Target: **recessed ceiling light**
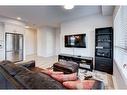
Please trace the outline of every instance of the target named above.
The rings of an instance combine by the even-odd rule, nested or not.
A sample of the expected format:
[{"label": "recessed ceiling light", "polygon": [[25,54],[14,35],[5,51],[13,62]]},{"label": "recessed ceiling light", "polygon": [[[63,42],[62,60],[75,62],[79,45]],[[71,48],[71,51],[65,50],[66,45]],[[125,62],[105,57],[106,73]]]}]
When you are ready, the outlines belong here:
[{"label": "recessed ceiling light", "polygon": [[64,5],[64,8],[68,10],[75,8],[74,7],[74,5],[70,5],[72,4],[68,5]]},{"label": "recessed ceiling light", "polygon": [[27,28],[27,29],[31,27],[26,25],[25,28]]},{"label": "recessed ceiling light", "polygon": [[17,17],[17,20],[21,20],[21,17]]}]

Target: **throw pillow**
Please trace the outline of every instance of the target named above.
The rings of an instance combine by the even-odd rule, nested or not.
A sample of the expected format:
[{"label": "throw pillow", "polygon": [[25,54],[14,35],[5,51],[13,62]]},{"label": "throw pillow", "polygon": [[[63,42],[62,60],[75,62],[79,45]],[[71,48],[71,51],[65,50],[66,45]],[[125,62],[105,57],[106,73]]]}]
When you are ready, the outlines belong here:
[{"label": "throw pillow", "polygon": [[86,80],[80,81],[82,80],[78,80],[76,81],[69,81],[63,82],[63,84],[66,88],[73,89],[88,89],[86,90],[92,89],[93,85],[94,87],[95,80]]},{"label": "throw pillow", "polygon": [[60,82],[68,81],[77,80],[77,74],[75,73],[71,73],[73,74],[67,74],[55,75],[51,75],[52,77]]}]

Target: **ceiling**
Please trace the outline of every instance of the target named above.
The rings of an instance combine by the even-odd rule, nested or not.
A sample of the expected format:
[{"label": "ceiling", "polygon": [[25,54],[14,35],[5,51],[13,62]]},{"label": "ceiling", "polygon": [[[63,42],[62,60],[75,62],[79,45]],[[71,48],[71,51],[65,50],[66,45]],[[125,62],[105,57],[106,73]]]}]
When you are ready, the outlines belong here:
[{"label": "ceiling", "polygon": [[22,19],[21,21],[38,26],[40,27],[41,26],[45,26],[58,27],[62,22],[78,18],[91,15],[97,14],[108,15],[112,15],[114,7],[112,6],[76,6],[72,9],[70,10],[66,10],[62,7],[64,6],[0,6],[0,15],[3,16],[15,19],[18,17],[21,17]]}]

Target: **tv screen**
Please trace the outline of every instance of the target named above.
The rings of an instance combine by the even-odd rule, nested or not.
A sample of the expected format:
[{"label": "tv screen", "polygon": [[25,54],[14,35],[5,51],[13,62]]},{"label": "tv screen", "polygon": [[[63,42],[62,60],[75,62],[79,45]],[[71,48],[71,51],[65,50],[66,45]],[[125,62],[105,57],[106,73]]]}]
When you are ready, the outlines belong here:
[{"label": "tv screen", "polygon": [[82,48],[86,48],[86,39],[85,41],[86,37],[86,34],[78,34],[74,35],[65,35],[65,47],[73,47]]}]

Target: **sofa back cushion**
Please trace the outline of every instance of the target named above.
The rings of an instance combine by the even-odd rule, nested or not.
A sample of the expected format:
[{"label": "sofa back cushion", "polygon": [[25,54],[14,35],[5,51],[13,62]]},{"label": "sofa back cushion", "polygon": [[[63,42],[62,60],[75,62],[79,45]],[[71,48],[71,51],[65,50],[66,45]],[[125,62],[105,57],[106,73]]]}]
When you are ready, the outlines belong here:
[{"label": "sofa back cushion", "polygon": [[7,72],[11,75],[14,76],[18,73],[22,71],[27,71],[25,70],[29,71],[31,71],[26,68],[22,66],[19,66],[13,63],[8,62],[4,62],[0,64],[1,67]]},{"label": "sofa back cushion", "polygon": [[31,60],[31,61],[24,62],[20,62],[17,64],[25,67],[29,69],[36,67],[35,66],[35,60]]}]

